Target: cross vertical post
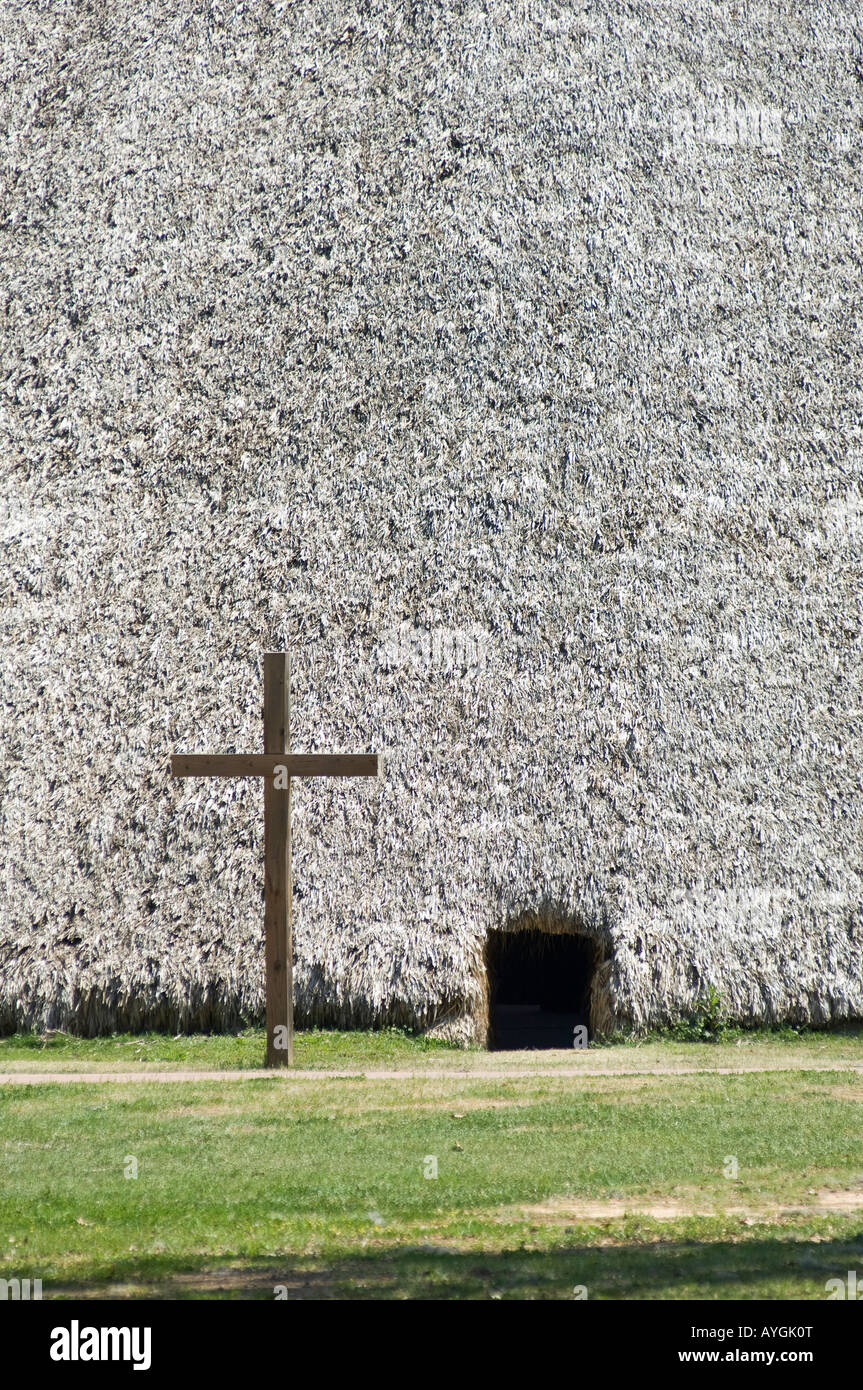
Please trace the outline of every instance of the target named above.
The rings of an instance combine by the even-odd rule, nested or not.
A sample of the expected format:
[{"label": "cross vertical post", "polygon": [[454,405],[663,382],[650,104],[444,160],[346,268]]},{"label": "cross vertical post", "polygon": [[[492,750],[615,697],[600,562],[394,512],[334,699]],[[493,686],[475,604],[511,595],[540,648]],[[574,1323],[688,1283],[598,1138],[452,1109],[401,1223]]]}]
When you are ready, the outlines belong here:
[{"label": "cross vertical post", "polygon": [[[286,788],[277,787],[273,777],[264,778],[265,863],[266,1063],[267,1067],[289,1067],[293,1059],[292,900],[291,867],[291,779],[288,775]],[[268,754],[290,753],[290,665],[288,652],[269,652],[264,655],[264,752]]]}]

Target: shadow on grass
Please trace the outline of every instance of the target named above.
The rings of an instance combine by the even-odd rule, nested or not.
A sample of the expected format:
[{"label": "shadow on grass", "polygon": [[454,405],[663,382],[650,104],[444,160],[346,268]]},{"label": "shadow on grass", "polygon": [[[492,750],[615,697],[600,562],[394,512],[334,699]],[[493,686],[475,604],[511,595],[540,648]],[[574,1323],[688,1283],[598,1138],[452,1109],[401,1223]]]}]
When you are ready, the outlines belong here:
[{"label": "shadow on grass", "polygon": [[654,1240],[601,1246],[572,1245],[542,1250],[517,1248],[495,1252],[469,1251],[437,1245],[382,1248],[341,1259],[278,1257],[247,1259],[225,1256],[221,1265],[211,1257],[192,1260],[162,1256],[117,1263],[106,1278],[44,1287],[44,1298],[145,1299],[275,1299],[277,1295],[290,1300],[352,1299],[573,1299],[577,1286],[584,1286],[592,1299],[826,1298],[825,1281],[863,1265],[863,1232],[851,1240],[806,1241],[770,1238],[741,1241]]}]

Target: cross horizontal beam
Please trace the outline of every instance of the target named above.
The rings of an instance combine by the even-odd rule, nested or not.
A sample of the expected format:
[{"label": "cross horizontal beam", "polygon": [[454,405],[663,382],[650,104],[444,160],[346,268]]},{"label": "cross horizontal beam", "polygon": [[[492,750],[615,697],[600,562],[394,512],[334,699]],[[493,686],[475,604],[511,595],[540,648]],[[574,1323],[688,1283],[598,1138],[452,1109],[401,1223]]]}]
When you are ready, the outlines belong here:
[{"label": "cross horizontal beam", "polygon": [[308,754],[266,753],[262,754],[178,754],[171,757],[171,772],[173,777],[209,777],[224,776],[247,777],[254,776],[273,777],[279,768],[284,768],[288,777],[305,776],[341,777],[348,776],[377,777],[380,771],[380,760],[378,754]]}]

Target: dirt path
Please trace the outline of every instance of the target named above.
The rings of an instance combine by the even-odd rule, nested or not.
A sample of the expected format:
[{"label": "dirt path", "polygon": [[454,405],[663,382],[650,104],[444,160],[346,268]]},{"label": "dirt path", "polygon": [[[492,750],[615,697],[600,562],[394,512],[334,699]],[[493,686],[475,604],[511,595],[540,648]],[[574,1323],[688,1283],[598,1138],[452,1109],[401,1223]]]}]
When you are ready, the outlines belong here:
[{"label": "dirt path", "polygon": [[635,1196],[624,1199],[587,1200],[554,1198],[536,1205],[513,1208],[520,1216],[542,1223],[590,1222],[622,1219],[628,1216],[645,1216],[657,1220],[678,1220],[690,1217],[738,1217],[745,1226],[772,1221],[781,1216],[851,1213],[863,1210],[863,1189],[824,1190],[812,1193],[812,1202],[791,1204],[771,1203],[757,1208],[740,1205],[718,1206],[696,1197],[690,1199],[658,1198],[646,1199]]},{"label": "dirt path", "polygon": [[513,1081],[523,1078],[591,1078],[764,1074],[769,1073],[863,1073],[863,1061],[851,1061],[838,1058],[828,1064],[802,1059],[797,1063],[757,1064],[740,1063],[734,1066],[702,1066],[683,1063],[663,1066],[630,1064],[613,1066],[592,1065],[547,1067],[526,1064],[513,1069],[507,1067],[394,1069],[295,1069],[270,1072],[263,1069],[221,1070],[51,1071],[17,1070],[0,1073],[0,1085],[219,1082],[259,1081],[302,1082],[343,1079],[364,1079],[370,1081],[434,1080]]}]

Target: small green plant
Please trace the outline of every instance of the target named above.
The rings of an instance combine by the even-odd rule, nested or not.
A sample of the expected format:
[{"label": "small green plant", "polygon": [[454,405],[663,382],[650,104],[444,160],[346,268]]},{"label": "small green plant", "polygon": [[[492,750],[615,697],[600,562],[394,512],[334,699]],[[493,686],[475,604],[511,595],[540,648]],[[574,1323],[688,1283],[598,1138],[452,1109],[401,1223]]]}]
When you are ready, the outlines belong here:
[{"label": "small green plant", "polygon": [[728,1029],[724,1007],[719,992],[713,985],[709,985],[706,990],[699,996],[691,1013],[680,1019],[669,1031],[671,1036],[682,1041],[720,1041]]}]

